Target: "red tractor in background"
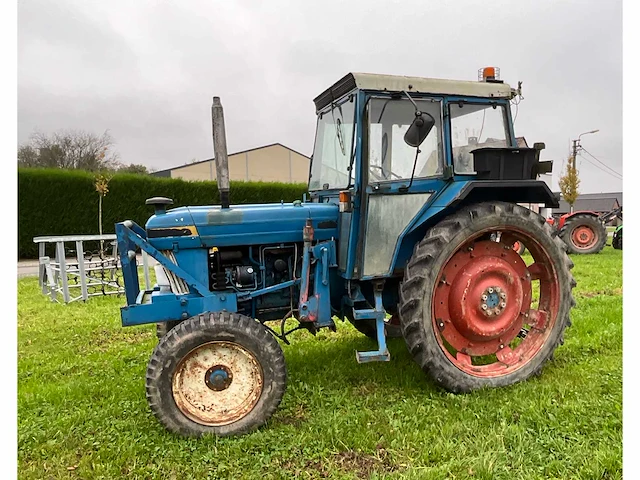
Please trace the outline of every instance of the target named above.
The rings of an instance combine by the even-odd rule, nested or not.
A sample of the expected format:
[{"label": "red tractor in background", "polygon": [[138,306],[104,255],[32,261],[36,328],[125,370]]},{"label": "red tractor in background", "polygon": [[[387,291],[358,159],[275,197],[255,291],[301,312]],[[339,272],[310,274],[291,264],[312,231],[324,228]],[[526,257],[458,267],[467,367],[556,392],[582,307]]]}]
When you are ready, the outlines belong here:
[{"label": "red tractor in background", "polygon": [[603,249],[606,244],[608,236],[606,224],[617,217],[622,219],[622,207],[615,209],[600,215],[592,211],[581,211],[570,213],[563,215],[557,219],[551,218],[547,219],[547,222],[556,227],[559,231],[558,235],[568,245],[568,253],[573,254],[591,254],[598,253]]}]

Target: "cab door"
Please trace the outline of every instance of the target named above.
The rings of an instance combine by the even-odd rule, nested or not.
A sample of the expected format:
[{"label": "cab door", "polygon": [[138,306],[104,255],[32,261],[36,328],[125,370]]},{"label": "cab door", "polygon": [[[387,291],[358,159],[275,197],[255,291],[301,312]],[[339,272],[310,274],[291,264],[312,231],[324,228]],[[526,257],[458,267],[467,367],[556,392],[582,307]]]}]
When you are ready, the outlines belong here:
[{"label": "cab door", "polygon": [[446,183],[443,176],[445,154],[442,112],[442,99],[437,97],[413,98],[420,111],[433,118],[434,125],[418,150],[404,142],[404,136],[415,117],[415,107],[407,97],[376,96],[368,99],[363,118],[362,164],[360,171],[363,188],[360,200],[360,220],[357,227],[359,240],[353,277],[364,279],[383,278],[393,275],[392,266],[397,255],[402,235],[410,227],[413,220],[435,198],[435,194],[443,189]]}]

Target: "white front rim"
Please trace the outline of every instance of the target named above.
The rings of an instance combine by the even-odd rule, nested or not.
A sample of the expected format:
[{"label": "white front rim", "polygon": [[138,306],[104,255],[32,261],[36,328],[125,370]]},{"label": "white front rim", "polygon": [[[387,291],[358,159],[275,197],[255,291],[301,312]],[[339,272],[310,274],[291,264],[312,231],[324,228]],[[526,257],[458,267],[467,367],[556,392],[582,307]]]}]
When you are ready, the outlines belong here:
[{"label": "white front rim", "polygon": [[263,386],[263,375],[262,370],[254,355],[241,345],[232,342],[214,341],[199,346],[190,352],[183,358],[174,375],[172,383],[172,393],[177,406],[184,415],[198,423],[211,426],[220,426],[232,423],[246,416],[255,406],[262,392]]}]

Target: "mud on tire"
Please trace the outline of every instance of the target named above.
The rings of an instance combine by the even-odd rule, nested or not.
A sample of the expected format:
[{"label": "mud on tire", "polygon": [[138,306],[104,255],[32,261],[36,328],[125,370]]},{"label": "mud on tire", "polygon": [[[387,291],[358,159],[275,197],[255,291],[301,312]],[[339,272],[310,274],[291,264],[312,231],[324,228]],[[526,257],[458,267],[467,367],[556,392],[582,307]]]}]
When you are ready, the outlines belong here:
[{"label": "mud on tire", "polygon": [[[540,216],[528,209],[511,203],[493,202],[471,205],[447,217],[429,230],[423,240],[417,244],[405,270],[404,280],[401,286],[400,316],[402,331],[409,350],[417,363],[437,384],[452,392],[466,392],[485,387],[499,387],[519,382],[539,373],[558,345],[562,344],[564,330],[570,324],[569,311],[575,304],[571,292],[576,283],[569,271],[574,265],[566,254],[566,247],[560,239],[553,237],[553,228]],[[513,365],[502,365],[501,360],[497,360],[495,371],[491,370],[493,364],[473,363],[465,352],[448,352],[452,347],[443,340],[446,329],[456,325],[452,319],[435,317],[436,306],[442,313],[442,305],[434,305],[450,301],[450,307],[465,321],[470,314],[463,309],[454,310],[464,302],[475,309],[475,299],[465,290],[463,295],[455,295],[459,281],[466,288],[474,285],[456,277],[446,278],[440,274],[446,270],[455,273],[460,260],[472,268],[474,264],[473,244],[486,251],[504,248],[502,252],[493,257],[487,255],[487,265],[504,263],[507,270],[522,259],[512,248],[514,240],[522,241],[534,258],[547,256],[549,266],[524,266],[545,279],[543,307],[547,304],[547,296],[556,303],[548,317],[538,309],[535,324],[522,340],[516,337],[513,342],[538,341],[537,335],[545,335],[518,362],[517,358],[497,355],[518,351],[505,350],[501,343],[497,348],[496,358],[507,358]],[[489,331],[492,318],[482,318],[484,311],[478,307],[471,318]],[[501,272],[494,273],[489,268],[476,271],[480,282],[489,275],[500,279]],[[492,230],[500,231],[504,244],[486,239]],[[448,296],[435,292],[440,286],[450,288],[453,293]],[[496,344],[496,340],[487,340],[481,345],[487,345],[491,351]],[[541,318],[545,319],[547,327],[543,334],[534,329],[543,327]],[[512,305],[505,305],[505,310],[495,315],[506,315]],[[510,332],[519,327],[518,322],[514,320]],[[524,269],[522,276],[523,286],[528,275]],[[471,350],[481,348],[468,341]],[[525,313],[516,313],[513,318],[519,318]],[[500,255],[512,263],[500,261]],[[526,292],[521,294],[526,301]]]},{"label": "mud on tire", "polygon": [[159,342],[169,331],[177,326],[181,321],[168,321],[164,322],[156,323],[156,335]]}]

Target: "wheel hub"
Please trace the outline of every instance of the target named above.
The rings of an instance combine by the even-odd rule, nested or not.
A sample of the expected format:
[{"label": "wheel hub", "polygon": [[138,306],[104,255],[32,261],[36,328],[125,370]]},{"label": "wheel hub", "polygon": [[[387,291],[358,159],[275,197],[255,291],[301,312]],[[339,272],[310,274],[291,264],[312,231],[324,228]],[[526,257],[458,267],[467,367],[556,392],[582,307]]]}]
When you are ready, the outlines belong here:
[{"label": "wheel hub", "polygon": [[460,251],[454,255],[444,268],[440,285],[436,292],[435,301],[436,320],[442,335],[456,350],[475,355],[484,355],[496,352],[500,345],[508,344],[519,332],[524,320],[523,309],[528,309],[531,297],[531,280],[522,257],[509,246],[494,241],[479,241],[470,249]]},{"label": "wheel hub", "polygon": [[221,391],[227,389],[231,384],[233,377],[232,373],[226,366],[222,365],[215,365],[207,370],[205,374],[205,383],[211,390],[216,391]]},{"label": "wheel hub", "polygon": [[493,286],[486,289],[481,296],[480,303],[481,313],[488,317],[497,316],[503,312],[507,305],[506,301],[507,299],[506,293],[498,286]]},{"label": "wheel hub", "polygon": [[575,228],[572,233],[572,239],[574,244],[579,248],[587,248],[595,243],[596,236],[594,230],[590,227],[586,225],[582,225]]}]

